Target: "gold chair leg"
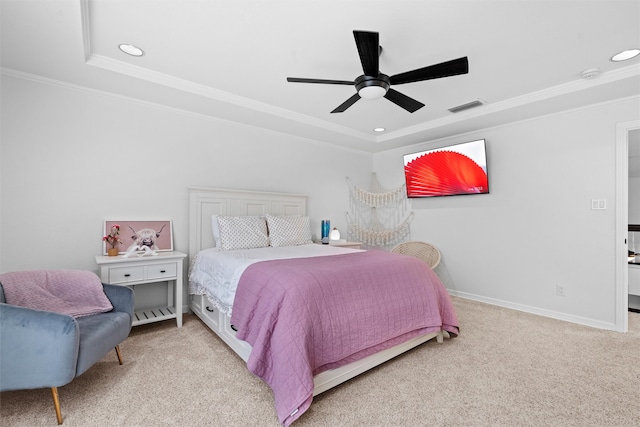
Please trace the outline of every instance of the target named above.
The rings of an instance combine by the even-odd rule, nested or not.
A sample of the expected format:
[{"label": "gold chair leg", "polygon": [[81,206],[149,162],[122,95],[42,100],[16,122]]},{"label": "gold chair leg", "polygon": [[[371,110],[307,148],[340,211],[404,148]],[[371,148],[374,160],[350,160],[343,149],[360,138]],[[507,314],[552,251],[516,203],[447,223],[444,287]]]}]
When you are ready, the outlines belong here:
[{"label": "gold chair leg", "polygon": [[[58,425],[62,425],[63,421],[61,411],[59,400],[59,396],[58,394],[57,387],[51,387],[51,391],[57,418]],[[120,365],[123,365],[123,362],[119,346],[116,346],[115,348],[118,359]]]},{"label": "gold chair leg", "polygon": [[51,390],[55,408],[58,425],[59,425],[63,424],[63,421],[61,411],[58,394],[57,387],[51,387]]},{"label": "gold chair leg", "polygon": [[115,348],[119,362],[120,365],[123,365],[123,362],[121,354],[119,347],[119,345],[118,344]]}]

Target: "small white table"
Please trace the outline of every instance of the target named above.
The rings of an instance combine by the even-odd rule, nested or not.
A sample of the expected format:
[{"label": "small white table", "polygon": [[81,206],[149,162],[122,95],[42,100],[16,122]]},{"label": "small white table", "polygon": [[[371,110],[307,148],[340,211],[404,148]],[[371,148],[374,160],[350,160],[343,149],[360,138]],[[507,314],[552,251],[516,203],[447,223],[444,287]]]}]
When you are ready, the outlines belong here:
[{"label": "small white table", "polygon": [[[122,255],[114,256],[96,256],[96,262],[100,268],[100,275],[102,283],[125,286],[131,286],[154,283],[169,282],[167,301],[167,306],[157,307],[134,312],[133,326],[169,319],[175,318],[179,329],[182,325],[183,264],[187,254],[176,251],[171,252],[158,252],[156,256],[149,255],[143,256],[132,255],[126,259]],[[171,290],[171,284],[173,284],[173,296]]]}]

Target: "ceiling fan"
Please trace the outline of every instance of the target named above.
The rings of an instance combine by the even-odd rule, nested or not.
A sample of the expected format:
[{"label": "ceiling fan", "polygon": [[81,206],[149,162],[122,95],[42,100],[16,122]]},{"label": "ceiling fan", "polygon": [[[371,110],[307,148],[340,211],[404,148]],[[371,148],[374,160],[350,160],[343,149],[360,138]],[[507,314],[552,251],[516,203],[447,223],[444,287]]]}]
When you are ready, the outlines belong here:
[{"label": "ceiling fan", "polygon": [[358,77],[353,81],[317,79],[288,77],[287,82],[354,85],[357,93],[333,110],[331,113],[339,113],[343,112],[361,98],[370,99],[376,99],[384,97],[399,106],[412,113],[423,107],[424,104],[393,89],[390,85],[396,85],[453,76],[468,73],[468,59],[464,57],[391,76],[380,73],[379,68],[379,56],[383,49],[379,44],[379,32],[353,30],[353,32],[364,74]]}]

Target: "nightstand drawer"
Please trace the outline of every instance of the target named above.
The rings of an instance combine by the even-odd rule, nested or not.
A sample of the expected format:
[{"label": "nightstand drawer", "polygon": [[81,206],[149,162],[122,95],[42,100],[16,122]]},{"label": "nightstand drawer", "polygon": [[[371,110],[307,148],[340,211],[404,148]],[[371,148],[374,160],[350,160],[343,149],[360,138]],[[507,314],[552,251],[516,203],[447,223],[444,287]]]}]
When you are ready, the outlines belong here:
[{"label": "nightstand drawer", "polygon": [[136,266],[134,267],[109,268],[109,278],[108,283],[113,284],[130,282],[142,280],[144,279],[144,266]]},{"label": "nightstand drawer", "polygon": [[172,263],[152,265],[148,266],[147,275],[146,279],[171,279],[176,277],[177,273],[176,266],[176,262]]}]

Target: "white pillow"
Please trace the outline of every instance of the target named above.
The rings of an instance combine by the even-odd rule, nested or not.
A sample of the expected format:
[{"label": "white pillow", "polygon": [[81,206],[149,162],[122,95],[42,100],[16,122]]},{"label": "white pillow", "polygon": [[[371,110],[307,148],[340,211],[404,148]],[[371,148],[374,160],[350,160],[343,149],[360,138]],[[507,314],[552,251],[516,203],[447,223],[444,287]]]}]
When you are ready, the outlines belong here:
[{"label": "white pillow", "polygon": [[220,234],[220,246],[222,250],[244,249],[265,247],[269,246],[269,240],[266,221],[264,217],[252,216],[218,216],[217,220]]},{"label": "white pillow", "polygon": [[217,248],[221,248],[220,231],[218,223],[218,215],[212,215],[211,219],[212,231],[213,236],[216,249]]},{"label": "white pillow", "polygon": [[269,233],[269,239],[271,247],[290,246],[308,244],[312,243],[312,238],[310,224],[310,220],[308,216],[280,216],[266,215],[266,217]]}]

